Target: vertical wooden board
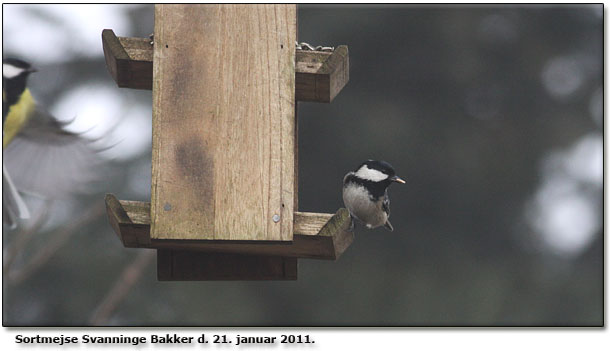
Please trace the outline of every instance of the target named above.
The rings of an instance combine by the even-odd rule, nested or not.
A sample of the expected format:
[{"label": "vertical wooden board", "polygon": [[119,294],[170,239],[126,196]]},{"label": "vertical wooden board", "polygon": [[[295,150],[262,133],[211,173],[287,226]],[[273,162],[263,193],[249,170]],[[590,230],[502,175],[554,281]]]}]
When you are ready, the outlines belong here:
[{"label": "vertical wooden board", "polygon": [[[295,81],[294,71],[296,27],[296,5],[155,5],[155,39],[153,65],[153,147],[151,213],[151,239],[260,240],[284,241],[292,239],[294,192]],[[279,221],[274,221],[274,215],[279,215]]]}]

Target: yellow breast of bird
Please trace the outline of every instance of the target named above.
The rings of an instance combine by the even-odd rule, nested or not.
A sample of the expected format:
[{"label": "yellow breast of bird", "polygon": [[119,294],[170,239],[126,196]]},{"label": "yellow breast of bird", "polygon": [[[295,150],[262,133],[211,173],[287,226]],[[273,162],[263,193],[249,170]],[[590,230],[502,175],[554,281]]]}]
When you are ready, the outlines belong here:
[{"label": "yellow breast of bird", "polygon": [[[25,123],[32,114],[34,110],[35,102],[28,88],[26,89],[16,104],[12,105],[9,110],[3,127],[3,150],[9,144]],[[3,96],[4,98],[4,91]]]}]

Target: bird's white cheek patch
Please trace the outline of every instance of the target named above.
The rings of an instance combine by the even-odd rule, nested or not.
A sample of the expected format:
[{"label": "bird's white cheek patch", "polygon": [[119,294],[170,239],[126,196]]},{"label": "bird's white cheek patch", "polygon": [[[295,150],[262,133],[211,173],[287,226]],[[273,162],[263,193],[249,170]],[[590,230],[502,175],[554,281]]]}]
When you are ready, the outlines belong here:
[{"label": "bird's white cheek patch", "polygon": [[356,173],[356,176],[362,179],[368,180],[376,182],[382,181],[388,178],[388,175],[384,174],[384,173],[374,169],[370,169],[367,165],[363,165]]},{"label": "bird's white cheek patch", "polygon": [[9,79],[16,77],[24,71],[24,69],[8,64],[4,64],[3,63],[2,68],[3,77]]}]

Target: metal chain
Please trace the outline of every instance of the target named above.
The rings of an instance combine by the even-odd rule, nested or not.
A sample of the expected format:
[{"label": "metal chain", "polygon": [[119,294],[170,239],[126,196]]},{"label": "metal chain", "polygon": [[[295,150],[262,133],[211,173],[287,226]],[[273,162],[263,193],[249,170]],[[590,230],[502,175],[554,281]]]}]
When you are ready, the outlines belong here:
[{"label": "metal chain", "polygon": [[[300,50],[309,51],[315,51],[332,52],[334,51],[334,47],[322,46],[318,46],[314,47],[308,43],[304,42],[299,43],[295,41],[296,49]],[[150,43],[150,45],[154,45],[154,33],[149,35]]]},{"label": "metal chain", "polygon": [[330,52],[334,51],[334,47],[317,46],[315,47],[305,42],[300,42],[302,43],[295,42],[296,46],[296,49],[298,49],[306,51],[319,51]]}]

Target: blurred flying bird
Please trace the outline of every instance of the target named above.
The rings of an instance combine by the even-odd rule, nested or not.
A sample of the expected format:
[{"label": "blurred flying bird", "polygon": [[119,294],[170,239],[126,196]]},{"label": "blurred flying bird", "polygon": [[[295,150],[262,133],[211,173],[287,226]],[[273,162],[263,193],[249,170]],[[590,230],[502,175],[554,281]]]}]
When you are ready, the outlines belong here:
[{"label": "blurred flying bird", "polygon": [[34,100],[27,86],[27,81],[30,74],[37,71],[28,63],[18,59],[8,58],[3,60],[3,87],[2,91],[3,107],[3,224],[15,228],[17,224],[17,218],[26,219],[31,215],[21,195],[27,193],[46,199],[54,199],[82,191],[90,181],[98,178],[95,167],[100,161],[97,151],[91,145],[91,141],[78,134],[67,131],[63,128],[72,121],[62,122],[42,109]]}]

